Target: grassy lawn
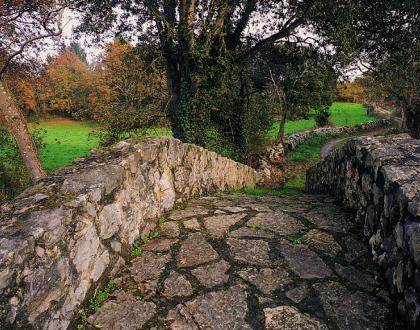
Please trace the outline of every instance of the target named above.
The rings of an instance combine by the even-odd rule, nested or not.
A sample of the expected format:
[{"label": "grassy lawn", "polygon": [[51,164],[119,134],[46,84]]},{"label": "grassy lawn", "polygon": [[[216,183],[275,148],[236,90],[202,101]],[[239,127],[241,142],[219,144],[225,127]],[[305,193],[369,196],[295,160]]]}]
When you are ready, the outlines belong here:
[{"label": "grassy lawn", "polygon": [[[44,168],[48,171],[71,164],[74,159],[81,157],[86,156],[92,148],[98,147],[99,143],[98,137],[91,134],[99,125],[94,122],[84,122],[65,119],[52,119],[43,121],[38,124],[32,124],[31,127],[40,129],[45,132],[44,137],[45,146],[40,153],[41,158]],[[344,103],[334,103],[331,107],[332,115],[331,120],[335,126],[354,125],[375,119],[366,115],[366,109],[362,104]],[[287,134],[315,127],[315,122],[312,117],[308,120],[287,121],[285,129]],[[168,129],[151,129],[146,132],[146,136],[157,136],[172,135]],[[273,139],[276,136],[278,128],[278,123],[275,123],[269,134]],[[292,182],[289,188],[293,190],[294,185]],[[303,158],[307,161],[307,154]],[[299,149],[296,151],[299,156]]]},{"label": "grassy lawn", "polygon": [[[331,114],[330,120],[334,126],[352,126],[370,121],[375,119],[375,117],[369,116],[367,114],[367,108],[361,104],[353,103],[346,103],[334,102],[330,108]],[[303,120],[287,121],[285,127],[285,134],[289,135],[296,132],[308,129],[315,128],[316,124],[314,119],[311,114],[310,120]],[[272,128],[269,132],[269,136],[273,139],[276,137],[279,127],[279,123],[274,123]]]},{"label": "grassy lawn", "polygon": [[[87,155],[91,149],[99,146],[99,139],[95,134],[91,134],[99,127],[98,123],[91,121],[78,121],[66,119],[60,119],[56,118],[31,124],[31,128],[41,130],[45,146],[40,152],[41,161],[46,171],[50,171],[71,164],[76,159]],[[146,136],[158,136],[171,135],[171,132],[166,129],[155,128],[147,130]]]},{"label": "grassy lawn", "polygon": [[85,156],[93,148],[98,146],[99,142],[98,138],[90,134],[99,126],[94,122],[83,122],[64,119],[53,119],[30,125],[31,128],[38,129],[43,132],[43,142],[45,143],[45,147],[40,151],[40,155],[43,166],[48,171],[71,164],[74,159]]}]

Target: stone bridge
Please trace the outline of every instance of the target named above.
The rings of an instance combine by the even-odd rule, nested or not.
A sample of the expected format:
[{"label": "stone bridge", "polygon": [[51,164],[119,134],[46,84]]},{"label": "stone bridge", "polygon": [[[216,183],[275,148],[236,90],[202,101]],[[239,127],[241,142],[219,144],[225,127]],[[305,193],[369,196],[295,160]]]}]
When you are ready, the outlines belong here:
[{"label": "stone bridge", "polygon": [[[0,329],[303,329],[388,329],[409,327],[397,316],[397,307],[388,291],[389,284],[382,280],[381,271],[372,260],[371,249],[357,220],[360,212],[340,206],[332,198],[314,194],[289,197],[260,197],[237,194],[220,194],[198,197],[213,192],[255,186],[256,174],[252,169],[193,145],[183,144],[173,138],[156,138],[136,144],[123,142],[112,149],[78,161],[76,165],[59,171],[26,191],[10,205],[3,205],[0,227]],[[312,179],[318,170],[312,170]]]}]

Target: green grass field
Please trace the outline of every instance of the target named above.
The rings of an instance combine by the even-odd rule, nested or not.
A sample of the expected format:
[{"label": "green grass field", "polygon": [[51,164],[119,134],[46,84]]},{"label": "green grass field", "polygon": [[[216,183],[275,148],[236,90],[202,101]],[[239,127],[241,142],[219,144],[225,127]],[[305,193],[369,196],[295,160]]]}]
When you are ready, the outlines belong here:
[{"label": "green grass field", "polygon": [[[31,128],[40,130],[43,137],[43,142],[45,146],[40,152],[41,161],[46,171],[50,171],[71,164],[75,159],[86,156],[91,149],[99,146],[99,139],[97,135],[93,134],[98,127],[98,123],[92,121],[84,122],[65,119],[56,119],[58,118],[31,124]],[[146,131],[146,136],[160,136],[171,135],[171,132],[166,129],[150,129]]]},{"label": "green grass field", "polygon": [[92,134],[98,126],[95,122],[80,122],[63,119],[54,119],[42,122],[38,124],[32,124],[31,128],[41,130],[45,147],[40,151],[40,155],[43,166],[48,171],[71,164],[74,159],[87,155],[90,150],[99,145],[99,138]]},{"label": "green grass field", "polygon": [[[367,108],[361,104],[353,103],[343,103],[337,102],[332,104],[331,109],[330,107],[331,115],[330,120],[334,126],[352,126],[370,121],[376,118],[367,115]],[[316,124],[314,119],[312,116],[309,120],[305,120],[287,121],[285,127],[285,134],[289,135],[296,132],[308,129],[315,128]],[[279,127],[279,123],[275,123],[269,133],[270,138],[274,139],[277,135]]]},{"label": "green grass field", "polygon": [[[98,124],[94,122],[83,122],[64,119],[50,119],[37,124],[32,124],[30,127],[40,129],[45,132],[44,137],[45,148],[41,150],[40,155],[44,168],[48,171],[71,164],[74,159],[87,155],[91,149],[99,146],[99,138],[92,133],[98,128]],[[366,115],[366,109],[362,104],[342,103],[334,103],[331,108],[332,115],[331,120],[335,126],[350,125],[354,125],[366,122],[375,118]],[[308,120],[287,121],[285,129],[287,134],[315,127],[315,120],[312,118]],[[158,136],[169,135],[172,133],[166,129],[151,129],[146,132],[146,136]],[[278,123],[275,123],[269,134],[273,139],[276,136],[278,128]]]}]

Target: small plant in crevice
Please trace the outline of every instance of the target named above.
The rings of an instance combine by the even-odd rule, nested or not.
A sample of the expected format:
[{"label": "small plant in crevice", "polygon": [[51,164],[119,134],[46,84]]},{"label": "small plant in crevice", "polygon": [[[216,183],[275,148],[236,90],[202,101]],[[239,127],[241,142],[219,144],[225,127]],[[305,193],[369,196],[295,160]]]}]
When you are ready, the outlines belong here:
[{"label": "small plant in crevice", "polygon": [[80,320],[76,327],[77,330],[83,330],[87,324],[88,318],[88,314],[96,312],[101,306],[109,297],[110,293],[116,288],[116,284],[113,278],[109,278],[106,286],[103,290],[99,290],[94,297],[88,300],[86,307],[83,311],[81,315]]},{"label": "small plant in crevice", "polygon": [[130,252],[130,256],[133,257],[140,256],[143,251],[141,247],[141,245],[146,243],[150,241],[151,239],[156,238],[160,236],[160,234],[159,232],[155,230],[151,230],[147,235],[141,235],[139,239],[138,239],[132,244],[132,248]]},{"label": "small plant in crevice", "polygon": [[287,235],[287,240],[293,244],[294,245],[299,245],[303,243],[304,238],[301,234],[301,236],[293,236],[289,235],[288,237]]},{"label": "small plant in crevice", "polygon": [[188,205],[187,202],[184,201],[180,203],[175,206],[175,210],[182,210],[186,209],[187,205]]},{"label": "small plant in crevice", "polygon": [[139,256],[143,251],[138,242],[137,241],[132,244],[132,248],[130,252],[130,256],[133,257]]},{"label": "small plant in crevice", "polygon": [[88,307],[91,311],[96,312],[101,305],[109,298],[109,294],[112,292],[116,285],[113,279],[111,277],[108,282],[106,287],[102,290],[99,290],[94,297],[88,300]]},{"label": "small plant in crevice", "polygon": [[159,218],[159,222],[158,220],[159,225],[164,224],[162,223],[166,222],[166,218],[165,215],[161,215]]}]

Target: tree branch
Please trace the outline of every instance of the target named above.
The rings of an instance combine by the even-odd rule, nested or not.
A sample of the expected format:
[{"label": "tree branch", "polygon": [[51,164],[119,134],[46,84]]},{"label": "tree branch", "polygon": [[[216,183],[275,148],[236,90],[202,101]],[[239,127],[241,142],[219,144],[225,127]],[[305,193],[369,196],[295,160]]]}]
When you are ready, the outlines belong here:
[{"label": "tree branch", "polygon": [[240,41],[240,38],[244,30],[248,24],[251,14],[255,11],[258,0],[248,0],[240,18],[236,26],[235,30],[229,37],[229,46],[231,50],[235,49],[238,45]]},{"label": "tree branch", "polygon": [[276,33],[260,41],[253,47],[245,53],[245,56],[248,57],[254,54],[264,47],[269,44],[272,44],[281,39],[288,36],[292,33],[294,32],[294,30],[304,23],[305,19],[302,17],[300,17],[294,20],[292,18],[286,23],[286,27],[285,27]]}]

